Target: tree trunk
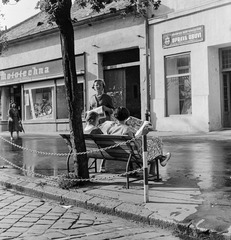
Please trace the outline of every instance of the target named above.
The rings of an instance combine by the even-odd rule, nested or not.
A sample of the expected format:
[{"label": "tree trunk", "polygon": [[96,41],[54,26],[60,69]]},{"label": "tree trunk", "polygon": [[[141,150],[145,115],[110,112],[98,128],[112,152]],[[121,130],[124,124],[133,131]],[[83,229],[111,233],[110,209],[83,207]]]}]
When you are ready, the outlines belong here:
[{"label": "tree trunk", "polygon": [[[81,101],[82,101],[80,89],[78,89],[76,70],[75,61],[74,38],[74,32],[73,27],[70,16],[70,10],[72,5],[71,0],[63,0],[60,6],[59,11],[56,12],[56,22],[59,28],[60,32],[61,45],[62,57],[62,62],[65,82],[66,92],[68,103],[69,117],[69,121],[71,141],[73,149],[73,153],[86,152],[86,150],[83,132],[82,119],[82,106]],[[87,179],[89,178],[88,165],[87,154],[81,155],[74,155],[74,167],[75,173],[77,177]]]}]

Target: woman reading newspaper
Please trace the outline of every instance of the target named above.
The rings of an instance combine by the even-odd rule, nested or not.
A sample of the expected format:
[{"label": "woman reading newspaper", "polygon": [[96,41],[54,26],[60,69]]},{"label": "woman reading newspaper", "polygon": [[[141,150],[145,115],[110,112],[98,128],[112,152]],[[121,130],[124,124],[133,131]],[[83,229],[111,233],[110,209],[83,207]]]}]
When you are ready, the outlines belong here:
[{"label": "woman reading newspaper", "polygon": [[[96,79],[95,81],[94,79],[93,87],[92,87],[96,92],[90,99],[90,110],[93,110],[99,114],[100,114],[100,121],[98,122],[102,123],[107,120],[111,120],[111,116],[113,112],[114,108],[112,99],[109,95],[104,92],[105,88],[105,83],[103,79]],[[105,112],[105,116],[104,114]]]},{"label": "woman reading newspaper", "polygon": [[[130,113],[128,109],[124,107],[118,107],[120,108],[116,108],[114,112],[114,116],[117,120],[116,122],[112,121],[107,121],[102,124],[99,126],[101,130],[104,134],[125,135],[127,135],[131,137],[137,137],[135,141],[136,145],[137,145],[137,149],[140,153],[142,156],[142,143],[140,139],[138,137],[146,134],[150,131],[152,127],[150,122],[146,121],[142,122],[143,123],[138,130],[131,126],[132,124],[133,126],[138,123],[136,121],[136,123],[129,119],[130,115]],[[154,137],[150,139],[149,138],[147,146],[148,154],[148,162],[150,165],[150,174],[155,175],[155,161],[157,157],[160,161],[160,165],[165,167],[171,156],[170,152],[164,155],[163,155],[161,150],[162,148],[162,143],[161,142],[158,138]],[[104,166],[104,162],[102,162],[101,165],[101,170],[102,172]]]}]

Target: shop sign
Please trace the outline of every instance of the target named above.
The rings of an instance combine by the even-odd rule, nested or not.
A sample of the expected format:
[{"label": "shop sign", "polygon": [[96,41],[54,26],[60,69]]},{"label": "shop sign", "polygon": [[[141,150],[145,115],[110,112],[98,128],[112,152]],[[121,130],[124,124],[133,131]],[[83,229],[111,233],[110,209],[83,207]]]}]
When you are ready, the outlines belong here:
[{"label": "shop sign", "polygon": [[[63,76],[63,71],[61,59],[57,60],[31,65],[0,71],[0,86],[13,84],[18,83],[36,81],[49,79],[53,77],[58,77]],[[83,62],[83,55],[80,56],[76,56],[76,64],[77,64],[76,68],[77,68],[79,61]],[[81,73],[84,73],[84,70],[81,70]],[[85,66],[81,66],[82,68]]]},{"label": "shop sign", "polygon": [[202,26],[199,26],[182,30],[168,33],[162,35],[162,47],[165,48],[169,48],[193,43],[200,42],[204,41],[205,37],[204,30],[204,25],[200,25]]}]

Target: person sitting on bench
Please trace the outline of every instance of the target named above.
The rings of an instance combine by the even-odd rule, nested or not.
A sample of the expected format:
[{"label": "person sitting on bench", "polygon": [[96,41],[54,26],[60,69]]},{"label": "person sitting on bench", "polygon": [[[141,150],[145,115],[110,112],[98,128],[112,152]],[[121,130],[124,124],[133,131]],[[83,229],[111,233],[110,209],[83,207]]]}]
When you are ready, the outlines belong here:
[{"label": "person sitting on bench", "polygon": [[98,126],[99,122],[99,114],[97,112],[91,111],[87,113],[85,118],[86,122],[86,125],[84,129],[84,134],[103,134],[103,133]]},{"label": "person sitting on bench", "polygon": [[[121,135],[127,135],[133,138],[139,130],[138,131],[130,126],[126,125],[125,122],[130,116],[130,113],[128,109],[124,107],[119,107],[115,109],[114,116],[117,120],[117,122],[111,121],[107,121],[102,124],[99,126],[101,130],[104,134]],[[171,153],[167,153],[163,155],[154,156],[156,155],[152,146],[156,143],[154,139],[149,139],[148,142],[147,146],[148,154],[148,162],[150,165],[150,174],[155,175],[155,162],[157,159],[160,160],[160,165],[165,167],[171,156]],[[142,143],[138,137],[135,141],[137,148],[141,155],[142,155]],[[148,133],[149,132],[148,125],[144,126],[141,126],[142,130],[142,135],[144,135]],[[103,165],[101,168],[103,169]]]}]

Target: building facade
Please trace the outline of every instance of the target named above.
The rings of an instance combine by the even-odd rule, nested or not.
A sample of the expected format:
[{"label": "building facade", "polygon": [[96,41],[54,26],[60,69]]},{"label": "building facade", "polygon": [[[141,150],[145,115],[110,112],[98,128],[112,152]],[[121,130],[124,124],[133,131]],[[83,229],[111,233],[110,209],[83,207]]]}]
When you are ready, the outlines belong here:
[{"label": "building facade", "polygon": [[150,26],[151,58],[151,107],[150,111],[157,130],[162,131],[176,131],[195,132],[202,131],[207,132],[231,127],[231,121],[230,117],[231,111],[231,87],[230,89],[231,77],[231,2],[226,0],[218,1],[213,0],[209,1],[185,1],[179,0],[174,1],[162,0],[162,12],[159,12],[159,17],[149,21]]},{"label": "building facade", "polygon": [[[59,33],[57,27],[47,25],[46,23],[41,23],[44,17],[42,12],[8,30],[8,34],[9,48],[0,57],[1,120],[0,123],[1,131],[7,130],[7,114],[11,100],[16,102],[20,112],[24,127],[27,132],[36,131],[46,132],[67,131],[69,128],[69,123],[66,97],[61,59],[61,51]],[[88,102],[90,98],[95,92],[92,88],[93,82],[96,78],[104,78],[106,83],[106,92],[112,96],[115,106],[126,106],[130,111],[132,115],[140,118],[146,110],[147,100],[145,96],[147,95],[146,80],[146,43],[145,22],[143,18],[137,18],[133,16],[122,17],[120,14],[109,14],[105,13],[97,14],[93,16],[89,15],[90,10],[86,9],[83,16],[83,10],[79,11],[73,7],[72,12],[72,16],[81,20],[74,24],[75,40],[75,51],[78,82],[79,86],[82,90],[83,118],[85,113],[89,108]]]},{"label": "building facade", "polygon": [[[148,21],[132,16],[123,17],[117,14],[110,14],[106,11],[100,14],[92,15],[89,9],[84,12],[73,7],[71,15],[79,20],[74,24],[76,65],[79,86],[82,90],[83,118],[85,112],[89,107],[88,102],[93,93],[92,84],[95,78],[104,78],[106,83],[106,92],[112,96],[115,106],[126,106],[133,116],[144,119],[147,109],[150,113],[150,118],[157,131],[207,132],[231,127],[231,3],[227,0],[161,0],[161,6]],[[61,59],[59,32],[55,26],[50,26],[42,22],[44,17],[41,13],[15,26],[8,31],[9,49],[0,56],[0,90],[1,95],[0,108],[0,131],[7,130],[7,114],[10,101],[13,100],[17,102],[26,131],[65,131],[69,129],[68,115]]]}]

